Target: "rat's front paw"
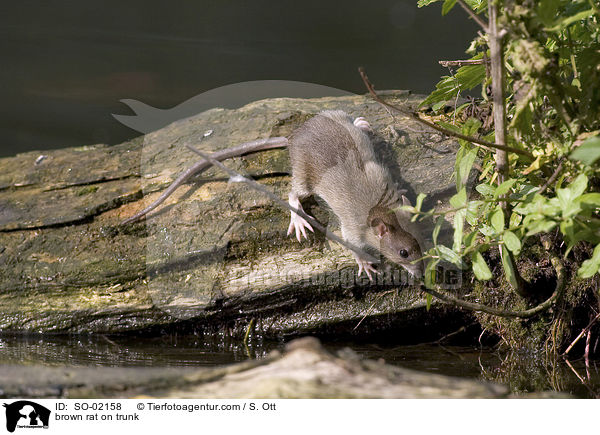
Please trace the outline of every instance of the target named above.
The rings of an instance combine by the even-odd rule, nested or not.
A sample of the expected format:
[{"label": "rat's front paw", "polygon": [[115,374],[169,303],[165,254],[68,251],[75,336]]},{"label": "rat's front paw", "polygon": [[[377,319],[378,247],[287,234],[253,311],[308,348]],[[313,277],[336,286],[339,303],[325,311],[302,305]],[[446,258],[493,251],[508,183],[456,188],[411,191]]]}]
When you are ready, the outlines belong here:
[{"label": "rat's front paw", "polygon": [[291,212],[290,222],[287,233],[288,236],[295,231],[296,238],[300,243],[301,239],[301,235],[307,238],[306,229],[311,230],[309,231],[314,232],[312,227],[305,219],[293,212]]},{"label": "rat's front paw", "polygon": [[379,272],[373,267],[373,263],[359,258],[355,258],[359,268],[358,275],[360,277],[364,269],[365,274],[366,274],[370,281],[373,281],[372,273],[379,274]]}]

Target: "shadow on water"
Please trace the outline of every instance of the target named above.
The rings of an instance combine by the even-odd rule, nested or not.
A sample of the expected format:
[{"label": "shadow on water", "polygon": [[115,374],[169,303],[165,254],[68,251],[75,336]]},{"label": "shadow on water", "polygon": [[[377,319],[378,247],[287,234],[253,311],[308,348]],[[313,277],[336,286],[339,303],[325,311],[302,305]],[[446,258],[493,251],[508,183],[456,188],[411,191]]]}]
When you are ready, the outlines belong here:
[{"label": "shadow on water", "polygon": [[[147,338],[128,336],[41,336],[5,335],[0,338],[0,371],[3,365],[29,365],[87,367],[94,366],[123,367],[200,367],[224,365],[264,357],[273,350],[282,350],[286,343],[271,341],[251,341],[247,347],[239,341],[220,337],[203,337],[195,335],[151,337]],[[346,343],[323,343],[332,353],[348,346],[363,357],[376,360],[381,359],[390,364],[429,373],[503,383],[509,386],[511,391],[516,394],[543,391],[554,391],[567,393],[578,397],[595,398],[600,395],[600,366],[592,360],[587,367],[583,360],[567,361],[561,359],[554,361],[545,361],[530,355],[502,355],[490,348],[479,348],[471,346],[428,344],[393,346],[370,343],[366,344]]]}]

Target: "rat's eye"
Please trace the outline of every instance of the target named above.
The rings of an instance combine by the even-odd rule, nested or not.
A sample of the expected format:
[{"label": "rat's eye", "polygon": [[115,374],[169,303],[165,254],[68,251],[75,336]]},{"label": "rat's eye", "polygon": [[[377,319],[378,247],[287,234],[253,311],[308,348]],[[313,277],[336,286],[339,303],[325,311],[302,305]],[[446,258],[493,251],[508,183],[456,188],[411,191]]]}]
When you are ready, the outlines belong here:
[{"label": "rat's eye", "polygon": [[407,258],[408,256],[409,255],[407,250],[406,249],[402,249],[399,251],[399,255],[404,258]]}]

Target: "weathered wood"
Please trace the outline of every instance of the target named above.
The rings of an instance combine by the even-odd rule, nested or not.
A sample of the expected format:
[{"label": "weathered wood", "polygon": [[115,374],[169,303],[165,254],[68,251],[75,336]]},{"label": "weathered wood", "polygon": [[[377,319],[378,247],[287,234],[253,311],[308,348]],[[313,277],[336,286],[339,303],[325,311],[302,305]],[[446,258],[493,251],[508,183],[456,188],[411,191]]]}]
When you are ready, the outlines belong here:
[{"label": "weathered wood", "polygon": [[[376,148],[411,197],[421,192],[430,194],[430,206],[452,194],[455,143],[434,133],[427,133],[411,119],[401,119],[393,137],[387,133],[391,118],[379,105],[362,96],[312,99],[275,99],[256,102],[236,110],[214,109],[177,122],[141,138],[116,146],[93,146],[44,152],[21,154],[0,162],[0,331],[73,332],[115,332],[168,327],[221,331],[241,334],[251,318],[256,318],[256,332],[268,336],[308,333],[363,333],[375,330],[419,330],[421,325],[445,321],[439,307],[427,313],[423,296],[415,289],[398,283],[398,273],[386,266],[381,285],[371,287],[367,279],[355,281],[356,271],[351,254],[317,234],[301,244],[285,235],[289,214],[243,184],[229,182],[224,175],[212,169],[180,189],[144,221],[122,227],[118,224],[155,199],[165,187],[198,158],[180,144],[195,140],[199,149],[213,151],[258,138],[285,136],[319,110],[342,109],[355,116],[366,116],[377,133]],[[237,170],[252,175],[283,198],[288,197],[289,165],[287,150],[274,150],[226,162]],[[337,225],[316,201],[306,208],[324,224]],[[395,103],[414,107],[420,99],[397,91]],[[353,328],[366,315],[365,321],[353,332]]]}]

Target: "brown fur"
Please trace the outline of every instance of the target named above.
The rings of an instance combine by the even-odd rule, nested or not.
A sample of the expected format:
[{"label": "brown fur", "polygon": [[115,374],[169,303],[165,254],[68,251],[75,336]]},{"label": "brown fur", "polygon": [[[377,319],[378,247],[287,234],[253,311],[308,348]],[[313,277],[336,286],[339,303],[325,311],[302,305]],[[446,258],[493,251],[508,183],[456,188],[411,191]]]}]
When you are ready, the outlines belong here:
[{"label": "brown fur", "polygon": [[[325,201],[340,220],[342,235],[347,241],[360,248],[370,247],[377,249],[389,259],[416,274],[423,270],[420,263],[414,265],[409,263],[421,257],[421,251],[418,243],[408,230],[408,220],[406,216],[393,210],[401,205],[401,199],[386,168],[376,158],[369,136],[365,132],[354,126],[352,119],[343,111],[324,111],[308,121],[294,133],[290,139],[289,149],[292,166],[292,193],[301,198],[314,194],[318,195]],[[374,219],[380,220],[384,227],[373,226]],[[399,253],[405,250],[409,254],[407,258],[402,257]],[[382,233],[377,229],[386,229]]]}]

